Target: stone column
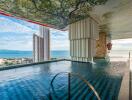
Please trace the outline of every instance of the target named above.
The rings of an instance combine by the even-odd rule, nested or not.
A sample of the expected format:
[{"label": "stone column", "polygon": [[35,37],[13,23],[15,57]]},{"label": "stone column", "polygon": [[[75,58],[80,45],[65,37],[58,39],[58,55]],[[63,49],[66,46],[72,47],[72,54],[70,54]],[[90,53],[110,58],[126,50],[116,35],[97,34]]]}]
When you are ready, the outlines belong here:
[{"label": "stone column", "polygon": [[96,41],[96,53],[95,58],[100,58],[98,59],[102,58],[101,59],[103,58],[104,59],[108,56],[108,52],[110,52],[107,47],[107,43],[111,43],[111,39],[107,32],[99,32],[99,40]]},{"label": "stone column", "polygon": [[107,46],[106,48],[107,42],[107,36],[106,32],[100,32],[99,35],[99,40],[96,41],[96,54],[95,58],[105,58],[107,54]]},{"label": "stone column", "polygon": [[92,18],[88,18],[83,20],[82,20],[69,25],[69,31],[70,47],[70,53],[72,60],[85,62],[92,61],[94,56],[95,56],[96,48],[96,39],[98,39],[98,23],[94,20]]}]

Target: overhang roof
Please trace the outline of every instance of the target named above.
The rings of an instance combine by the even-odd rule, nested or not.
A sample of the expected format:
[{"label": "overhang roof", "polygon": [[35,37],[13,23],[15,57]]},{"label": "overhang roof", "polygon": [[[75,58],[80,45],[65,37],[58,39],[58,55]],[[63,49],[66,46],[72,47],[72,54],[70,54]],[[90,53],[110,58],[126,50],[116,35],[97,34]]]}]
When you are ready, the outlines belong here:
[{"label": "overhang roof", "polygon": [[132,1],[130,0],[0,0],[0,14],[7,15],[5,16],[10,16],[25,20],[30,22],[49,27],[61,30],[63,30],[70,24],[77,21],[81,20],[90,16],[99,22],[100,28],[101,30],[105,31],[109,34],[111,35],[112,39],[119,39],[132,38]]},{"label": "overhang roof", "polygon": [[111,37],[113,40],[116,39],[121,39],[132,38],[132,0],[108,0],[108,2],[107,2],[103,5],[95,6],[92,12],[92,13],[97,15],[100,19],[101,20],[100,25],[101,29],[111,35]]},{"label": "overhang roof", "polygon": [[10,16],[26,20],[30,22],[31,22],[42,25],[54,28],[61,30],[65,28],[66,28],[67,25],[77,21],[85,18],[89,16],[89,11],[91,10],[91,6],[99,5],[103,4],[108,0],[0,0],[0,14],[7,15],[5,16]]}]

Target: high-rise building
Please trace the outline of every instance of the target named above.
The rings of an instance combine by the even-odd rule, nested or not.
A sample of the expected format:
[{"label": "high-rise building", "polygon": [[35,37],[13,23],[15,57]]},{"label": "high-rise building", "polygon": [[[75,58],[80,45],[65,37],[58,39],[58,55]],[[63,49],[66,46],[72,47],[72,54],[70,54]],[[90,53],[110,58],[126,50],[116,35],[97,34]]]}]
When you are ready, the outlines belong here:
[{"label": "high-rise building", "polygon": [[38,62],[45,61],[50,59],[50,33],[49,29],[43,26],[40,26],[39,28],[39,32],[35,34],[33,34],[33,60],[34,62]]}]

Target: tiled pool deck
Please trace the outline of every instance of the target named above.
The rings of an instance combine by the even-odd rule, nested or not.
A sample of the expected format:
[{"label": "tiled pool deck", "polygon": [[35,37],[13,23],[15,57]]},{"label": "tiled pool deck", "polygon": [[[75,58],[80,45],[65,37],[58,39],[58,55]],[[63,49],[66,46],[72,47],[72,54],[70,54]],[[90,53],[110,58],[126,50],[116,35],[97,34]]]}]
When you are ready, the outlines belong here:
[{"label": "tiled pool deck", "polygon": [[120,73],[123,73],[123,77],[120,90],[118,98],[118,100],[132,100],[130,99],[129,99],[130,85],[130,69],[129,62],[127,61],[113,61],[112,63],[111,61],[111,66],[115,66],[117,71]]},{"label": "tiled pool deck", "polygon": [[132,71],[130,71],[130,96],[129,100],[132,100]]}]

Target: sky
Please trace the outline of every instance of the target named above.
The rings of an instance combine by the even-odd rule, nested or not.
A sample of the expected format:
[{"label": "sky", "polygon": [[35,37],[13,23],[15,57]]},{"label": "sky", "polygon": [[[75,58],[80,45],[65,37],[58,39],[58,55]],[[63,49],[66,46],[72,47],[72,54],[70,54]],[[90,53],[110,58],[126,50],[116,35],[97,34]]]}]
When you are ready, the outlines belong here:
[{"label": "sky", "polygon": [[[0,16],[0,50],[18,50],[31,51],[33,47],[32,46],[32,36],[33,34],[38,32],[39,30],[38,31],[39,26],[35,24],[31,23],[21,20],[16,19],[14,18],[1,15]],[[51,37],[50,41],[51,45],[51,50],[69,50],[69,46],[68,33],[67,31],[61,31],[53,29],[50,29],[50,35],[51,33],[50,39]]]},{"label": "sky", "polygon": [[[38,31],[39,26],[35,24],[31,23],[21,20],[16,19],[14,18],[1,15],[0,16],[0,50],[6,50],[4,49],[13,50],[22,50],[31,51],[33,47],[32,46],[32,37],[33,33],[37,33],[39,30]],[[51,50],[69,50],[69,46],[68,33],[67,31],[61,31],[53,29],[50,29],[50,35],[51,33],[50,39],[51,37],[50,42]],[[112,50],[132,50],[132,39],[126,39],[122,40],[122,39],[120,40],[113,40],[112,42],[113,46]]]},{"label": "sky", "polygon": [[129,39],[124,39],[112,40],[112,45],[113,43],[112,47],[112,50],[125,50],[132,51],[132,39],[131,38]]}]

